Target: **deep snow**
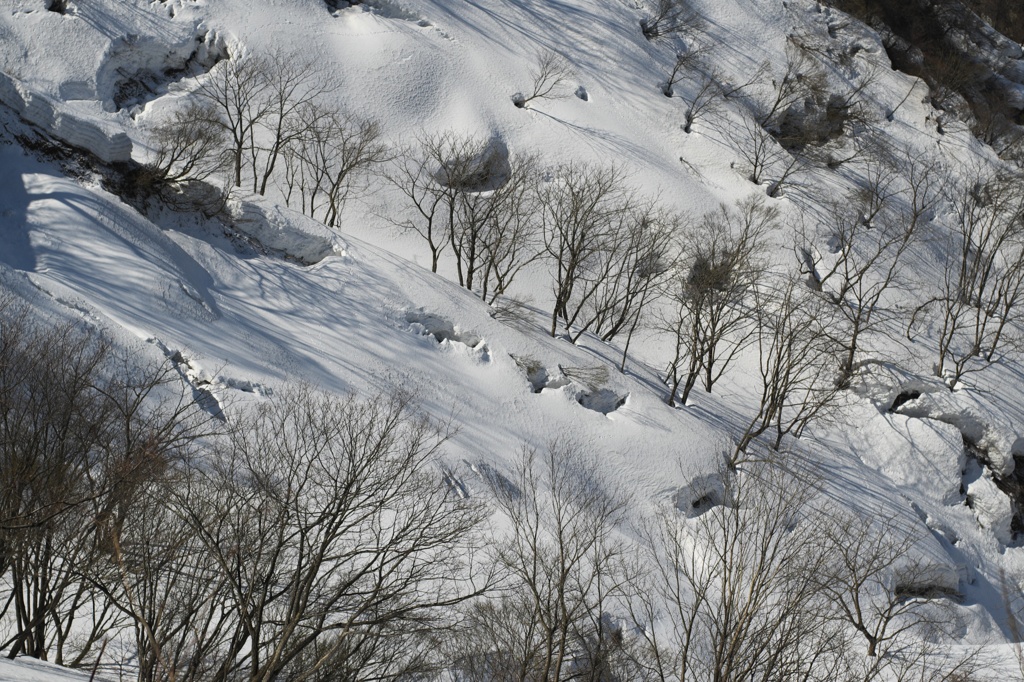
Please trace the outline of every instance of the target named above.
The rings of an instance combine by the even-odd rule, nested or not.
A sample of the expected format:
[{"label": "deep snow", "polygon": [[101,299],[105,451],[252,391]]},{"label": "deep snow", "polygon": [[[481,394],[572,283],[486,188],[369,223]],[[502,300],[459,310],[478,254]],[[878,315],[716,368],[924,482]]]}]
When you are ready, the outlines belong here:
[{"label": "deep snow", "polygon": [[[750,410],[751,358],[744,358],[713,396],[695,390],[688,408],[669,409],[658,375],[666,363],[664,340],[648,333],[637,345],[626,376],[611,370],[604,395],[583,401],[584,387],[556,380],[538,393],[516,358],[533,359],[549,370],[614,363],[619,351],[586,337],[577,348],[544,332],[550,295],[541,266],[515,292],[532,298],[534,316],[513,324],[499,322],[478,298],[430,272],[425,249],[385,220],[401,211],[398,195],[380,182],[347,206],[337,233],[275,202],[240,194],[231,201],[236,226],[267,249],[257,248],[213,221],[166,212],[152,222],[102,188],[96,176],[69,177],[58,164],[23,152],[13,135],[32,134],[18,116],[58,138],[113,159],[126,154],[147,158],[142,126],[186,93],[194,77],[150,83],[155,91],[119,109],[115,101],[125,78],[179,66],[198,53],[197,74],[221,52],[266,51],[285,44],[330,65],[337,103],[354,115],[379,119],[388,141],[409,143],[419,134],[453,129],[501,139],[512,151],[539,152],[545,166],[572,159],[623,164],[635,185],[678,209],[700,213],[765,190],[746,181],[726,130],[740,125],[743,101],[726,100],[714,125],[699,120],[689,136],[681,130],[684,103],[659,92],[679,43],[644,40],[635,3],[621,0],[380,0],[330,13],[322,0],[78,0],[66,16],[45,10],[45,0],[12,0],[0,10],[0,120],[0,281],[42,308],[80,319],[153,356],[181,354],[195,379],[207,380],[224,409],[268,394],[286,382],[305,381],[338,393],[407,390],[424,410],[459,426],[438,465],[471,495],[488,495],[486,471],[506,469],[524,444],[542,446],[555,437],[579,441],[633,500],[635,516],[676,501],[693,480],[711,471]],[[1024,449],[1024,361],[1010,355],[953,394],[929,374],[932,357],[927,332],[911,344],[872,340],[877,359],[845,401],[835,423],[813,428],[794,448],[819,469],[828,493],[855,510],[900,519],[951,589],[962,592],[963,643],[992,645],[994,653],[1011,656],[1000,575],[1009,575],[1015,595],[1024,581],[1024,549],[1012,539],[1010,500],[992,483],[992,472],[965,458],[961,433],[987,448],[995,471],[1007,475]],[[737,84],[767,60],[773,74],[781,68],[786,36],[794,31],[858,48],[856,60],[830,74],[836,82],[852,82],[874,63],[881,72],[867,92],[879,143],[941,160],[947,183],[961,182],[975,165],[995,163],[995,156],[961,128],[938,134],[924,84],[890,69],[877,35],[812,2],[765,0],[696,1],[707,23],[694,41],[710,46],[708,61]],[[819,221],[814,196],[838,196],[858,179],[855,168],[807,172],[773,204],[782,211],[784,228],[773,236],[777,263],[791,262],[795,226]],[[567,97],[517,110],[510,97],[528,85],[535,54],[553,48],[572,63],[574,80]],[[908,266],[908,281],[935,282],[936,253],[920,248]],[[913,390],[923,394],[891,415],[889,408],[898,393]],[[28,679],[4,662],[0,679]],[[685,97],[697,84],[689,78],[675,87]],[[883,117],[911,92],[889,122]],[[280,258],[281,251],[311,264]],[[588,99],[571,95],[581,85]]]}]

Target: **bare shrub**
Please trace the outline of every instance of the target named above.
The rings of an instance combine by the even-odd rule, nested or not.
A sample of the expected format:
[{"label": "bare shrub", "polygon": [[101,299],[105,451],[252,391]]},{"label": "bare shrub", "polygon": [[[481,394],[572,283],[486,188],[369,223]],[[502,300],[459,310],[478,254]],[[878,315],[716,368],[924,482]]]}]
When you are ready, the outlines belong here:
[{"label": "bare shrub", "polygon": [[513,102],[517,108],[527,108],[530,102],[540,99],[560,99],[570,96],[566,89],[572,77],[572,67],[565,58],[553,50],[545,49],[537,54],[535,66],[531,73],[532,83],[529,93],[518,93],[513,96]]}]

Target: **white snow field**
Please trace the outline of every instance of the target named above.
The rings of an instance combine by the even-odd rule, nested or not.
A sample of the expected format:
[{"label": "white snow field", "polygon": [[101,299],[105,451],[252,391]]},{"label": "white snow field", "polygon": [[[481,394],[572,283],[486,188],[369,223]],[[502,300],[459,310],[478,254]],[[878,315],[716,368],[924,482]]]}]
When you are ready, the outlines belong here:
[{"label": "white snow field", "polygon": [[[339,394],[373,395],[401,388],[427,413],[457,426],[436,467],[470,497],[490,498],[486,471],[508,472],[524,446],[543,447],[556,438],[581,443],[604,475],[629,496],[631,519],[694,501],[701,477],[714,473],[757,407],[757,352],[748,348],[710,394],[696,387],[685,407],[668,407],[663,379],[670,351],[667,336],[646,329],[633,341],[626,373],[616,371],[622,347],[585,334],[576,345],[549,335],[551,292],[548,265],[537,262],[509,292],[530,302],[522,319],[502,321],[480,297],[458,286],[449,259],[435,276],[423,240],[393,226],[409,211],[400,193],[377,176],[346,205],[334,230],[285,206],[279,188],[263,197],[237,190],[229,200],[230,228],[197,214],[154,211],[147,217],[102,187],[99,175],[24,147],[39,132],[107,161],[150,159],[147,127],[181,104],[219,58],[284,50],[323,65],[335,85],[326,97],[352,116],[379,121],[385,141],[396,146],[448,129],[498,140],[514,153],[536,154],[545,169],[570,161],[621,165],[633,186],[669,208],[697,215],[771,191],[749,182],[732,131],[742,130],[747,103],[730,98],[684,133],[685,102],[700,86],[695,76],[680,79],[671,98],[660,91],[678,50],[699,44],[722,80],[740,86],[767,62],[770,77],[781,78],[789,35],[813,36],[856,56],[829,72],[830,83],[854,84],[868,71],[876,76],[863,92],[876,144],[938,164],[942,187],[956,187],[979,170],[1003,163],[963,125],[938,130],[925,83],[892,69],[878,34],[810,0],[693,0],[704,24],[694,36],[647,41],[639,31],[640,0],[379,0],[333,10],[320,0],[68,0],[65,14],[47,10],[47,0],[4,0],[0,16],[0,286],[50,314],[82,320],[139,353],[184,359],[192,382],[205,382],[227,413],[299,381]],[[933,587],[956,595],[957,639],[943,642],[950,649],[981,647],[987,659],[982,678],[1011,679],[1018,667],[1008,609],[1024,606],[1024,549],[1012,526],[1015,504],[993,481],[1013,474],[1015,457],[1024,457],[1024,356],[1010,350],[951,390],[932,373],[937,319],[925,318],[911,341],[896,326],[867,336],[858,359],[867,361],[829,419],[816,422],[784,446],[817,470],[825,496],[868,518],[891,520],[914,538],[915,552],[932,566]],[[823,224],[822,198],[840,198],[864,179],[864,167],[851,162],[833,170],[821,164],[803,172],[766,203],[780,211],[780,227],[770,234],[772,266],[796,269],[797,232]],[[909,307],[926,298],[941,279],[941,234],[951,217],[943,205],[904,263],[890,305]],[[537,53],[553,49],[572,66],[565,97],[514,107],[512,95],[529,88]],[[85,680],[88,676],[25,660],[0,663],[0,680]],[[601,393],[563,376],[561,368],[609,367]],[[549,386],[530,382],[523,359],[546,368]],[[1006,60],[1021,60],[1020,47],[1003,42]],[[148,79],[142,91],[128,87],[131,80]],[[889,411],[900,394],[909,400]]]}]

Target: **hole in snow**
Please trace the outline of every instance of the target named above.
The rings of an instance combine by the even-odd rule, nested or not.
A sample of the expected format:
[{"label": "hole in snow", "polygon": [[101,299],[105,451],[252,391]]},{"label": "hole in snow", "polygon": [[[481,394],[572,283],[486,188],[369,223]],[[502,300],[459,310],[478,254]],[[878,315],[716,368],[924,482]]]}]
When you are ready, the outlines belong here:
[{"label": "hole in snow", "polygon": [[437,315],[420,311],[406,313],[406,320],[410,325],[409,330],[423,336],[431,336],[440,344],[460,344],[481,354],[481,359],[485,361],[489,360],[489,349],[481,337],[471,332],[463,331],[451,322]]},{"label": "hole in snow", "polygon": [[73,10],[73,5],[70,5],[69,0],[49,0],[46,7],[47,10],[62,15],[67,15],[72,8]]},{"label": "hole in snow", "polygon": [[601,389],[594,392],[582,393],[577,396],[577,401],[585,408],[599,412],[606,415],[616,410],[627,402],[629,394],[621,396],[608,389]]},{"label": "hole in snow", "polygon": [[679,488],[674,494],[673,503],[677,510],[689,517],[699,516],[713,508],[724,504],[726,497],[726,487],[718,474],[709,474],[695,477],[690,483]]},{"label": "hole in snow", "polygon": [[921,397],[921,392],[916,390],[910,390],[908,391],[904,391],[898,394],[893,401],[888,411],[891,413],[897,412],[900,407],[911,400],[915,400]]},{"label": "hole in snow", "polygon": [[525,373],[534,393],[540,393],[547,389],[552,390],[566,389],[581,406],[606,415],[618,409],[627,401],[629,394],[621,395],[603,386],[608,380],[607,366],[601,365],[590,367],[564,367],[560,365],[553,369],[548,368],[533,357],[510,355],[517,365]]}]

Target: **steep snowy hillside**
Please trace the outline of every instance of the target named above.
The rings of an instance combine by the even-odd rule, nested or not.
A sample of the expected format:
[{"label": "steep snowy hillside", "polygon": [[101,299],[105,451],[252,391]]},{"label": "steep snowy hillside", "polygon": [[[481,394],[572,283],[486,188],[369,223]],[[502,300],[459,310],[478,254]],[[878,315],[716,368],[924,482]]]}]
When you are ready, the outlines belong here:
[{"label": "steep snowy hillside", "polygon": [[[601,480],[623,505],[606,510],[607,536],[627,559],[679,568],[735,540],[764,531],[751,517],[769,516],[779,487],[801,502],[768,544],[790,536],[819,559],[787,570],[838,581],[843,562],[863,572],[880,634],[848,614],[824,617],[844,652],[813,679],[838,679],[840,664],[866,679],[994,679],[1023,674],[1021,618],[1024,612],[1024,393],[1024,191],[1011,123],[987,136],[965,95],[892,68],[898,35],[822,3],[798,0],[375,0],[353,4],[310,0],[12,0],[0,9],[0,322],[13,330],[21,304],[46,325],[67,323],[173,369],[212,423],[229,425],[300,386],[363,399],[397,393],[451,432],[425,469],[457,497],[487,506],[487,533],[502,538],[523,530],[523,452],[578,452],[593,471],[580,496],[602,499]],[[124,588],[119,627],[85,642],[90,614],[49,624],[47,608],[7,599],[29,584],[5,534],[0,629],[6,652],[42,651],[49,660],[147,679],[179,679],[147,630],[120,546],[105,547]],[[579,616],[592,621],[560,675],[548,669],[523,679],[656,679],[683,617],[662,586],[649,601],[636,596],[656,570]],[[1020,46],[987,27],[964,40],[1012,108],[1024,104],[1024,62]],[[505,652],[488,639],[453,645],[435,633],[393,659],[444,649],[450,679],[497,679]],[[242,627],[221,642],[240,663],[217,679],[241,679],[257,668],[258,637]],[[600,222],[603,243],[578,259],[582,276],[567,288],[569,225],[583,231]],[[849,603],[850,593],[818,584],[812,596],[781,587],[768,598],[785,630],[787,601]],[[615,639],[601,628],[614,630],[622,667],[600,673],[577,652]],[[299,665],[339,655],[333,639],[268,673],[301,677]],[[0,679],[66,679],[44,667],[21,668],[0,666]],[[798,679],[781,660],[737,679]],[[18,505],[5,500],[0,534],[23,531]],[[782,484],[741,497],[744,473]],[[561,516],[538,504],[540,534],[560,528]],[[729,514],[749,525],[730,537]],[[530,591],[512,581],[503,596]],[[232,608],[210,597],[210,613]]]}]

